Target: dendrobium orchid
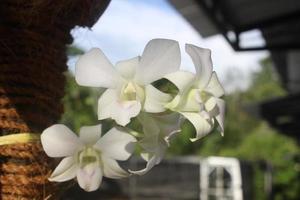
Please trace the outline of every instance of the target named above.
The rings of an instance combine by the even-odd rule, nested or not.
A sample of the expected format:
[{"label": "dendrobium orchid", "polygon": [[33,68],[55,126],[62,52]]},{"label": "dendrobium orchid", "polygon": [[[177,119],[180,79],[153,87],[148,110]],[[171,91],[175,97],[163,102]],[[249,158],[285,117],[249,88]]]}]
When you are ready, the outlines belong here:
[{"label": "dendrobium orchid", "polygon": [[196,75],[190,72],[180,71],[166,75],[165,78],[175,84],[179,90],[179,92],[171,102],[166,105],[166,107],[173,111],[177,112],[181,114],[192,123],[196,130],[196,137],[191,139],[193,141],[197,140],[209,133],[212,129],[216,120],[219,125],[222,136],[225,129],[223,123],[224,119],[224,113],[225,105],[224,100],[219,98],[224,95],[224,90],[219,81],[216,74],[213,69],[210,50],[202,48],[190,44],[186,44],[186,51],[191,57],[196,69]]},{"label": "dendrobium orchid", "polygon": [[56,124],[44,130],[41,136],[41,141],[46,154],[50,157],[64,157],[54,171],[49,179],[50,181],[61,182],[69,180],[77,177],[77,180],[80,187],[87,191],[93,191],[99,188],[103,176],[110,178],[121,178],[126,177],[130,175],[119,166],[116,160],[120,160],[123,161],[128,159],[133,152],[136,139],[121,129],[117,128],[113,128],[107,132],[104,136],[101,137],[101,125],[91,126],[86,126],[81,128],[78,136],[65,126],[60,124]]},{"label": "dendrobium orchid", "polygon": [[[190,44],[186,44],[186,51],[190,56],[196,69],[196,73],[179,71],[180,61],[180,52],[178,43],[172,40],[164,39],[154,39],[147,44],[141,56],[118,62],[114,67],[100,49],[94,48],[79,58],[76,64],[75,77],[78,84],[83,86],[100,87],[106,89],[98,101],[98,120],[110,118],[123,127],[114,127],[101,137],[101,125],[82,127],[78,136],[65,126],[60,124],[53,125],[45,130],[41,136],[41,141],[46,154],[50,157],[64,157],[52,174],[49,180],[59,182],[67,181],[76,177],[80,187],[87,191],[94,191],[100,186],[103,176],[110,178],[121,178],[133,174],[142,175],[146,173],[162,160],[173,137],[179,135],[181,122],[184,118],[191,122],[196,131],[196,136],[190,140],[195,141],[206,135],[213,129],[214,125],[218,123],[222,136],[224,132],[224,118],[225,102],[221,98],[224,94],[224,90],[220,83],[216,74],[213,69],[210,50],[201,48]],[[144,169],[124,171],[117,162],[126,160],[133,154],[135,143],[142,148],[141,156],[147,163]],[[161,79],[166,79],[173,83],[179,89],[177,90],[165,80],[153,83]],[[167,88],[162,85],[167,83]]]},{"label": "dendrobium orchid", "polygon": [[154,39],[147,44],[141,57],[136,57],[131,59],[118,62],[114,68],[113,66],[100,49],[94,48],[87,53],[80,57],[76,64],[75,77],[78,84],[84,86],[99,87],[108,88],[99,99],[98,104],[98,120],[109,118],[114,119],[118,124],[123,126],[127,125],[132,117],[136,117],[142,110],[154,112],[161,112],[165,111],[164,104],[171,100],[171,96],[162,92],[151,85],[151,83],[162,78],[168,74],[177,71],[180,65],[180,52],[178,43],[176,41],[164,39]]},{"label": "dendrobium orchid", "polygon": [[142,158],[148,163],[144,169],[136,171],[130,170],[129,171],[134,174],[142,175],[146,173],[156,165],[160,163],[164,156],[166,151],[170,144],[170,140],[178,133],[180,132],[180,122],[178,113],[173,113],[165,115],[155,115],[146,113],[142,113],[139,117],[141,124],[143,124],[143,129],[144,137],[137,143],[141,146],[143,150],[141,154]]}]

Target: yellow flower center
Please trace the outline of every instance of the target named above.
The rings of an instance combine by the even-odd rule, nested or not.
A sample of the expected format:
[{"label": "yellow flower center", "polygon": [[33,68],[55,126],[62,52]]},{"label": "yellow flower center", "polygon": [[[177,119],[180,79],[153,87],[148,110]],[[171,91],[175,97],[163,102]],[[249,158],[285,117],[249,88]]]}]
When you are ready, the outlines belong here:
[{"label": "yellow flower center", "polygon": [[123,92],[124,96],[126,99],[127,100],[136,100],[137,92],[135,86],[132,82],[130,82],[124,87]]},{"label": "yellow flower center", "polygon": [[200,94],[199,93],[202,102],[206,102],[211,96],[210,94],[204,91],[201,91]]},{"label": "yellow flower center", "polygon": [[142,87],[131,81],[126,84],[125,84],[121,90],[121,99],[125,101],[137,101],[135,100],[143,101],[144,99],[144,89]]},{"label": "yellow flower center", "polygon": [[83,168],[88,165],[93,164],[100,164],[100,152],[95,149],[91,147],[86,147],[78,154],[79,164],[80,167]]}]

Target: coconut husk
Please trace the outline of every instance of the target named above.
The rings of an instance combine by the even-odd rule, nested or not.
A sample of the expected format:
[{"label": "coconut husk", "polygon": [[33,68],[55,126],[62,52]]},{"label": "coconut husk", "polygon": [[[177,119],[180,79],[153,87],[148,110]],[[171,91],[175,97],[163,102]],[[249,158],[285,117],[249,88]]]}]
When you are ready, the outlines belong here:
[{"label": "coconut husk", "polygon": [[[110,0],[1,0],[0,7],[0,136],[4,135],[28,132],[39,134],[47,127],[58,122],[63,111],[62,98],[64,94],[65,78],[63,74],[67,69],[66,45],[72,42],[70,31],[75,25],[91,27],[103,12]],[[39,142],[34,143],[16,144],[0,146],[0,200],[21,200],[58,199],[60,193],[63,188],[48,182],[47,179],[53,169],[55,163],[45,155]]]}]

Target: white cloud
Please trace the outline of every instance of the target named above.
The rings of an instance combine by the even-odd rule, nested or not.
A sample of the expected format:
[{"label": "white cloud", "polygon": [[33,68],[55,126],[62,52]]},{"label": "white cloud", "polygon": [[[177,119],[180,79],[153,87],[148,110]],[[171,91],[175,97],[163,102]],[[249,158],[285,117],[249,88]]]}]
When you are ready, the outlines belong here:
[{"label": "white cloud", "polygon": [[[154,38],[167,38],[179,41],[182,51],[182,65],[185,70],[194,71],[192,63],[184,51],[184,43],[191,43],[202,47],[211,48],[215,69],[219,75],[221,80],[225,80],[226,73],[233,67],[240,70],[245,78],[249,72],[258,68],[258,60],[267,55],[266,52],[250,53],[237,53],[232,50],[222,36],[215,36],[208,39],[202,39],[200,35],[164,0],[151,0],[147,1],[131,0],[113,0],[98,22],[95,24],[91,30],[81,28],[77,28],[72,31],[75,40],[75,44],[82,47],[87,50],[93,47],[100,47],[110,59],[114,62],[136,56],[142,53],[144,47],[148,41]],[[246,88],[247,81],[243,80],[239,85]]]}]

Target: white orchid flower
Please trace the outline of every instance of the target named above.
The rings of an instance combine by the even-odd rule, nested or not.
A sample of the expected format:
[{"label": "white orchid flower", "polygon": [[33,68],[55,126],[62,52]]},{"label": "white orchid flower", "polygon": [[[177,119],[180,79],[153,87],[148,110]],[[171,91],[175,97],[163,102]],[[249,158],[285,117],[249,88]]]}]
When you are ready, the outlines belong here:
[{"label": "white orchid flower", "polygon": [[186,44],[186,51],[191,57],[196,69],[196,75],[190,72],[180,71],[167,75],[164,77],[176,85],[179,90],[178,95],[169,103],[165,106],[168,108],[183,115],[188,120],[192,123],[196,131],[196,137],[191,139],[193,141],[197,140],[209,133],[212,129],[216,120],[219,125],[222,136],[224,132],[224,116],[225,102],[220,97],[224,95],[224,90],[219,81],[216,74],[213,69],[210,50],[198,47],[190,44]]},{"label": "white orchid flower", "polygon": [[146,173],[156,165],[160,163],[164,156],[166,151],[170,144],[169,143],[172,138],[180,131],[180,122],[178,113],[173,113],[165,115],[159,116],[151,115],[146,113],[142,113],[139,117],[139,119],[143,125],[143,130],[144,136],[139,142],[140,146],[143,148],[143,152],[141,154],[142,158],[148,163],[145,168],[137,171],[129,170],[132,174],[143,175]]},{"label": "white orchid flower", "polygon": [[87,191],[93,191],[99,188],[103,176],[114,179],[128,176],[128,173],[119,166],[116,160],[127,160],[133,152],[136,139],[122,130],[115,128],[110,129],[105,135],[101,137],[101,125],[81,127],[79,137],[64,125],[56,124],[44,130],[41,136],[41,141],[46,154],[50,157],[64,157],[54,171],[49,179],[50,181],[63,182],[72,179],[76,177],[80,187]]},{"label": "white orchid flower", "polygon": [[172,40],[162,39],[154,39],[147,44],[141,57],[136,57],[131,59],[118,62],[114,68],[113,66],[100,49],[94,48],[84,55],[80,57],[76,64],[75,77],[78,84],[83,86],[87,86],[108,88],[99,99],[98,104],[98,119],[100,120],[108,118],[112,118],[120,125],[124,126],[128,124],[131,118],[137,116],[141,110],[152,112],[162,112],[166,109],[163,105],[171,99],[171,96],[158,90],[149,83],[151,83],[162,78],[167,74],[177,71],[180,65],[180,52],[178,42]]}]

